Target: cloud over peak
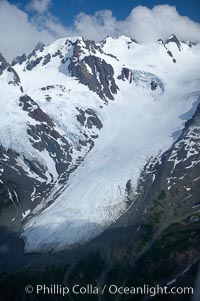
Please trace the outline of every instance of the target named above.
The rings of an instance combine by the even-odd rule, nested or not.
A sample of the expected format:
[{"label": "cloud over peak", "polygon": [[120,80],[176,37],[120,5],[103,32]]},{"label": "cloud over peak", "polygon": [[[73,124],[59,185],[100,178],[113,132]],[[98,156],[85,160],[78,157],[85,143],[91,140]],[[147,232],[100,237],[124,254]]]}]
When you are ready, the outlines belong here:
[{"label": "cloud over peak", "polygon": [[126,25],[130,32],[137,39],[142,42],[150,42],[155,40],[159,38],[166,38],[173,33],[179,37],[179,39],[184,40],[200,41],[200,24],[193,21],[187,17],[180,15],[174,6],[164,5],[158,5],[151,9],[146,8],[148,7],[139,6],[133,9],[131,13],[127,19],[127,23]]},{"label": "cloud over peak", "polygon": [[76,32],[86,36],[95,40],[99,37],[102,38],[108,35],[116,37],[120,35],[125,35],[130,36],[138,41],[143,43],[155,41],[159,38],[166,38],[173,33],[178,36],[182,40],[191,40],[195,42],[200,42],[200,24],[197,23],[186,17],[180,15],[174,6],[164,5],[157,5],[152,9],[142,6],[138,6],[133,9],[128,17],[122,21],[119,21],[113,16],[112,11],[108,10],[100,11],[91,16],[82,13],[77,16],[74,23],[73,30]]},{"label": "cloud over peak", "polygon": [[[16,6],[11,4],[6,0],[0,0],[0,17],[1,39],[0,50],[6,58],[10,60],[21,53],[31,51],[38,41],[49,43],[58,38],[70,36],[81,36],[98,41],[109,35],[113,37],[117,37],[121,35],[126,35],[135,39],[139,42],[146,43],[155,41],[159,38],[166,38],[173,33],[181,40],[189,40],[195,42],[200,42],[200,24],[193,21],[187,17],[180,15],[174,6],[166,5],[159,5],[155,6],[151,9],[143,6],[138,6],[132,9],[129,16],[123,20],[117,20],[112,11],[108,10],[97,11],[92,15],[88,15],[82,12],[75,17],[74,22],[71,27],[67,27],[63,26],[59,19],[49,12],[49,8],[51,4],[52,0],[29,0],[27,13]],[[28,14],[30,10],[35,14]]]}]

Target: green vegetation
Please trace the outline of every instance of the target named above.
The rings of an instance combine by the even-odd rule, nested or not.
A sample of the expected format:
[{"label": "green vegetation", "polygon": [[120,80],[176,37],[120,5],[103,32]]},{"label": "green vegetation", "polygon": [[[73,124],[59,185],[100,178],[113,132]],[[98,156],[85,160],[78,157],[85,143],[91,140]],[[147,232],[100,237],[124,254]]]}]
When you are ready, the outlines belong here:
[{"label": "green vegetation", "polygon": [[0,213],[7,207],[4,201],[0,200]]},{"label": "green vegetation", "polygon": [[165,190],[162,190],[160,194],[159,194],[157,198],[158,200],[162,200],[166,197],[166,193]]},{"label": "green vegetation", "polygon": [[[170,279],[170,276],[172,280],[175,274],[176,275],[185,269],[188,265],[192,263],[198,254],[200,255],[200,248],[199,244],[200,234],[200,228],[198,223],[185,224],[183,223],[178,223],[172,225],[163,233],[159,239],[157,239],[151,248],[139,258],[135,265],[133,270],[128,278],[127,285],[142,286],[144,283],[149,285],[154,286],[159,283],[165,279],[164,283]],[[125,300],[140,300],[143,298],[141,297],[134,297],[134,299],[130,299],[126,296]],[[190,279],[194,284],[194,278]],[[173,300],[182,300],[180,299],[175,299],[176,295]],[[159,298],[155,300],[160,300]],[[189,299],[187,295],[188,301]]]},{"label": "green vegetation", "polygon": [[11,274],[7,275],[1,274],[0,280],[0,284],[1,300],[4,301],[22,300],[27,301],[31,300],[44,301],[56,301],[54,300],[60,301],[62,300],[69,301],[69,297],[67,295],[64,297],[59,295],[59,296],[39,294],[36,299],[34,292],[30,294],[25,293],[25,289],[26,285],[31,285],[35,288],[37,284],[45,284],[46,286],[54,284],[64,285],[63,282],[65,272],[68,270],[68,265],[57,265],[59,266],[44,267],[39,270],[34,270],[28,269],[24,270]]},{"label": "green vegetation", "polygon": [[97,277],[100,275],[103,270],[105,266],[105,263],[101,256],[97,253],[96,254],[92,254],[80,261],[73,270],[70,275],[70,279],[74,279],[72,281],[76,283],[77,283],[77,281],[81,283],[86,284],[90,283],[95,284],[96,282]]},{"label": "green vegetation", "polygon": [[[116,265],[107,273],[105,282],[107,285],[108,286],[114,284],[118,286],[119,287],[123,286],[124,279],[126,279],[127,275],[128,272],[130,267],[126,266],[122,265],[124,264],[119,265],[120,264]],[[115,301],[116,299],[116,295],[113,295],[111,294],[107,291],[105,291],[105,297],[106,301]]]},{"label": "green vegetation", "polygon": [[149,212],[148,212],[144,222],[143,229],[143,239],[144,241],[148,241],[154,234],[155,232],[159,227],[162,221],[161,218],[162,218],[163,206],[164,206],[163,202],[164,198],[165,200],[166,194],[165,190],[161,190],[160,194],[153,200],[152,205],[150,208]]},{"label": "green vegetation", "polygon": [[8,197],[4,197],[3,195],[3,198],[0,194],[0,215],[3,211],[4,210],[12,206],[12,202],[8,200],[7,201]]},{"label": "green vegetation", "polygon": [[[69,282],[71,287],[76,284],[78,284],[81,286],[87,286],[87,284],[91,284],[94,286],[98,286],[98,282],[97,279],[98,279],[105,268],[105,263],[99,253],[94,253],[96,254],[91,254],[79,262],[72,271],[69,276]],[[87,294],[83,295],[73,295],[74,300],[80,301],[84,300],[89,301],[94,301],[98,300],[98,295],[90,295]]]}]

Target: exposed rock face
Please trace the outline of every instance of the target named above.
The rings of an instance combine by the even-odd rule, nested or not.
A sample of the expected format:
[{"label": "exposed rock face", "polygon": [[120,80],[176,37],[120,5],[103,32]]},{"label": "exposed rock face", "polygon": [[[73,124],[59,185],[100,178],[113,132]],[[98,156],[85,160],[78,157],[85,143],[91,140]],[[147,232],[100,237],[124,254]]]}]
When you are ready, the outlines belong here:
[{"label": "exposed rock face", "polygon": [[40,109],[40,108],[29,96],[25,95],[20,98],[20,104],[18,105],[22,106],[22,108],[23,110],[28,112],[29,116],[37,121],[44,122],[49,126],[51,127],[54,125],[49,116]]},{"label": "exposed rock face", "polygon": [[25,52],[23,55],[19,56],[18,56],[12,61],[11,66],[15,66],[17,64],[21,65],[22,63],[26,61],[27,58]]},{"label": "exposed rock face", "polygon": [[62,53],[61,50],[57,50],[53,55],[52,53],[52,57],[56,57],[59,56],[62,60],[64,57]]},{"label": "exposed rock face", "polygon": [[[10,208],[19,224],[23,217],[22,213],[24,212],[33,205],[31,201],[36,200],[40,198],[43,192],[43,190],[47,189],[47,185],[43,184],[34,175],[39,174],[37,175],[42,176],[43,171],[42,167],[37,164],[33,161],[31,162],[27,160],[21,155],[10,149],[6,150],[1,146],[0,149],[0,172],[1,178],[0,187],[1,209]],[[31,200],[31,195],[35,189],[34,199]],[[5,216],[10,213],[4,212]],[[32,171],[29,176],[28,174],[31,169]],[[26,166],[26,169],[23,167]]]},{"label": "exposed rock face", "polygon": [[[177,37],[176,37],[173,33],[170,37],[165,40],[165,43],[162,39],[158,39],[158,42],[161,44],[167,49],[167,45],[171,43],[175,43],[179,51],[181,51],[183,48],[180,42]],[[189,45],[193,45],[191,44],[189,43]],[[187,43],[186,41],[185,43]]]},{"label": "exposed rock face", "polygon": [[21,82],[19,76],[15,70],[10,66],[9,66],[7,70],[8,72],[12,74],[13,78],[14,79],[10,80],[9,84],[11,84],[15,86],[16,86],[16,85],[21,87],[21,91],[23,92],[23,87],[22,89]]},{"label": "exposed rock face", "polygon": [[41,62],[42,58],[43,57],[38,57],[40,58],[33,59],[28,61],[27,66],[26,64],[26,69],[30,71]]},{"label": "exposed rock face", "polygon": [[37,51],[42,52],[44,50],[45,44],[44,44],[40,42],[38,43],[37,44],[34,49],[28,56],[27,58],[29,59],[36,54]]},{"label": "exposed rock face", "polygon": [[87,85],[90,90],[96,93],[106,102],[113,99],[118,90],[114,77],[114,72],[113,67],[104,60],[98,57],[99,54],[103,54],[107,56],[110,56],[117,60],[117,58],[111,54],[107,54],[102,51],[101,45],[97,45],[94,41],[87,40],[82,38],[73,42],[68,39],[65,41],[65,45],[52,54],[44,52],[44,45],[40,43],[36,46],[34,50],[29,54],[27,58],[23,55],[22,57],[18,57],[13,61],[12,65],[21,64],[26,60],[25,66],[25,70],[31,71],[40,64],[44,66],[51,62],[51,59],[58,57],[60,60],[61,67],[62,69],[62,64],[66,64],[65,68],[65,73],[69,72],[72,76],[77,78],[81,84]]},{"label": "exposed rock face", "polygon": [[12,68],[1,54],[0,55],[0,76],[2,75],[4,71],[6,71],[8,76],[8,83],[9,85],[18,86],[20,89],[22,93],[23,91],[23,87],[22,89],[21,82],[19,76],[16,71]]},{"label": "exposed rock face", "polygon": [[[33,208],[37,205],[37,200],[40,201],[43,197],[44,192],[48,194],[51,185],[45,182],[46,176],[45,178],[46,169],[41,165],[34,159],[31,161],[27,158],[20,154],[10,149],[6,150],[1,146],[1,156],[0,160],[1,176],[0,190],[2,205],[3,208],[9,205],[13,212],[13,216],[16,216],[16,220],[20,220],[18,222],[23,218],[23,213],[29,208]],[[4,214],[7,215],[7,212]]]},{"label": "exposed rock face", "polygon": [[[48,173],[48,166],[43,165],[40,161],[33,157],[30,160],[30,156],[16,152],[11,149],[5,149],[2,145],[0,148],[0,175],[1,179],[0,184],[1,208],[10,208],[10,211],[15,218],[15,222],[19,225],[26,211],[30,212],[44,197],[47,197],[53,186],[55,181],[55,175]],[[49,156],[54,162],[58,176],[62,181],[62,175],[65,174],[64,178],[67,179],[70,163],[72,159],[71,154],[72,150],[70,145],[66,138],[56,131],[54,124],[50,117],[28,96],[26,95],[20,97],[19,102],[19,106],[37,123],[29,124],[27,126],[27,133],[29,140],[33,147],[40,152],[46,152],[46,157]]]},{"label": "exposed rock face", "polygon": [[[170,43],[175,43],[179,51],[182,51],[183,49],[183,48],[180,42],[177,37],[173,34],[165,41],[165,42],[161,39],[158,40],[159,43],[163,45],[166,50],[168,55],[172,58],[173,63],[176,63],[176,59],[174,57],[172,53],[168,48],[169,45],[170,47]],[[191,48],[192,45],[193,44],[189,44]]]},{"label": "exposed rock face", "polygon": [[181,44],[176,36],[174,34],[172,35],[166,40],[165,45],[170,44],[168,43],[172,43],[171,42],[176,44],[180,52],[182,49],[182,48]]},{"label": "exposed rock face", "polygon": [[127,80],[131,85],[131,83],[135,83],[137,85],[142,86],[144,85],[151,89],[152,91],[159,90],[160,90],[161,95],[164,91],[164,85],[162,81],[156,76],[155,75],[148,72],[146,72],[135,70],[131,70],[127,68],[123,68],[121,73],[122,74],[118,76],[118,79],[125,81]]},{"label": "exposed rock face", "polygon": [[134,79],[133,74],[133,73],[130,69],[126,68],[123,68],[121,73],[122,74],[118,76],[118,79],[122,79],[123,81],[128,80],[129,80],[129,83],[132,83],[133,79]]},{"label": "exposed rock face", "polygon": [[164,154],[159,162],[147,165],[141,180],[141,186],[146,187],[139,197],[140,201],[146,204],[147,216],[156,213],[159,217],[154,225],[154,230],[158,228],[161,225],[165,225],[172,223],[177,220],[181,220],[194,215],[195,216],[198,211],[199,201],[199,184],[200,178],[199,174],[200,158],[200,106],[199,104],[193,117],[187,122],[181,135],[171,148]]},{"label": "exposed rock face", "polygon": [[88,86],[90,90],[97,93],[102,99],[106,101],[108,99],[114,100],[113,94],[117,93],[118,88],[113,77],[114,73],[112,66],[105,62],[105,60],[92,55],[90,56],[86,56],[82,61],[77,61],[73,58],[71,60],[68,68],[72,76],[76,77],[80,82],[80,83],[84,84]]},{"label": "exposed rock face", "polygon": [[[166,193],[166,203],[168,207],[168,212],[166,212],[166,219],[181,218],[185,216],[195,215],[198,210],[199,198],[199,184],[200,178],[199,174],[200,154],[200,107],[199,105],[193,118],[186,123],[186,126],[182,134],[178,140],[173,146],[170,151],[165,154],[163,158],[163,163],[157,171],[158,175],[155,181],[155,187],[163,187],[163,189]],[[172,200],[175,198],[174,203]]]},{"label": "exposed rock face", "polygon": [[[199,183],[200,179],[199,173],[200,159],[200,105],[199,105],[192,119],[186,123],[185,128],[177,142],[163,155],[161,160],[149,162],[146,167],[142,176],[140,186],[138,190],[138,196],[130,209],[109,229],[104,232],[99,238],[92,242],[86,247],[90,250],[88,255],[81,258],[68,275],[67,281],[73,284],[78,280],[76,279],[87,279],[86,271],[86,267],[91,264],[93,260],[97,260],[101,264],[99,272],[95,277],[96,283],[103,285],[105,284],[110,285],[116,280],[119,285],[123,282],[126,287],[149,285],[155,286],[158,284],[162,286],[166,285],[170,289],[171,286],[180,286],[187,285],[194,287],[200,253],[198,241],[200,237],[199,229],[200,219],[199,209],[200,205],[199,199],[200,187]],[[118,300],[151,300],[150,296],[142,296],[132,297],[118,295]],[[183,300],[177,294],[173,300]],[[160,301],[160,294],[155,298]],[[188,300],[188,295],[184,300]],[[109,294],[105,295],[109,298]],[[80,275],[85,275],[81,278]]]},{"label": "exposed rock face", "polygon": [[[199,104],[195,114],[186,124],[186,126],[179,140],[175,143],[171,152],[167,154],[166,161],[169,169],[171,169],[169,177],[167,178],[168,184],[168,189],[172,194],[178,192],[179,195],[180,190],[187,195],[191,195],[191,198],[195,198],[195,190],[197,190],[200,179],[199,175],[200,153],[200,106]],[[191,201],[190,196],[188,202],[192,205],[192,199]]]},{"label": "exposed rock face", "polygon": [[153,91],[157,89],[158,85],[155,80],[152,80],[150,84],[151,86],[151,90],[153,90]]},{"label": "exposed rock face", "polygon": [[30,71],[41,62],[43,58],[42,56],[38,57],[36,55],[37,52],[42,52],[44,50],[44,46],[46,46],[42,43],[38,43],[33,51],[33,52],[30,53],[27,58],[26,69]]},{"label": "exposed rock face", "polygon": [[[186,123],[185,129],[176,143],[167,151],[159,162],[149,162],[144,170],[141,190],[138,190],[141,194],[132,206],[111,228],[107,230],[99,237],[77,251],[67,252],[64,260],[65,264],[61,261],[59,266],[52,266],[52,270],[55,280],[59,276],[63,283],[73,286],[78,282],[81,287],[92,280],[96,286],[101,287],[105,285],[119,285],[123,282],[124,287],[143,287],[144,283],[150,287],[163,286],[170,287],[195,287],[195,278],[198,274],[198,259],[200,255],[199,240],[200,236],[199,229],[200,222],[199,205],[199,179],[197,179],[199,167],[200,121],[200,106],[198,106],[196,113],[190,121]],[[38,275],[46,280],[47,274],[44,266],[42,270],[28,268],[23,272],[22,268],[12,280],[15,288],[19,286],[21,279],[32,279],[33,274],[36,279]],[[148,295],[133,295],[117,295],[118,300],[136,300],[145,301],[153,299]],[[10,284],[10,276],[0,279],[3,295],[7,297],[7,288]],[[186,297],[179,295],[173,295],[173,300],[177,301],[188,300],[193,294],[189,293]],[[168,189],[168,179],[171,175],[175,183],[172,188]],[[188,170],[186,178],[180,179],[184,170]],[[156,295],[155,300],[161,301],[164,295]],[[105,290],[105,297],[110,300],[110,293]],[[188,144],[196,146],[194,150],[188,148]],[[181,161],[174,168],[174,163],[176,159]],[[15,296],[17,291],[11,290],[11,295]],[[193,162],[195,168],[187,168]],[[25,292],[17,292],[20,297]],[[187,190],[183,187],[191,187],[191,190]],[[52,272],[48,278],[52,280]],[[70,258],[75,258],[72,263]],[[61,257],[59,253],[57,259]],[[48,265],[48,273],[50,268]]]},{"label": "exposed rock face", "polygon": [[40,151],[46,150],[49,154],[51,158],[55,161],[55,165],[58,173],[59,174],[67,170],[72,159],[70,154],[71,150],[71,147],[67,140],[58,133],[54,128],[54,124],[48,115],[41,110],[40,108],[29,96],[25,95],[20,98],[20,105],[22,106],[23,110],[27,111],[29,116],[40,123],[33,125],[29,125],[28,134],[30,136],[30,140],[34,148],[38,149]]},{"label": "exposed rock face", "polygon": [[[107,101],[107,99],[114,100],[113,94],[116,94],[118,89],[114,79],[114,72],[113,67],[104,60],[94,55],[98,52],[103,54],[103,51],[100,46],[97,46],[94,41],[91,41],[83,39],[85,46],[80,47],[80,41],[78,40],[74,45],[73,56],[70,60],[69,66],[68,68],[71,75],[76,77],[81,83],[87,85],[89,89],[98,94],[103,100]],[[86,56],[82,59],[80,59],[81,55],[85,49],[89,50],[90,54],[89,56]]]},{"label": "exposed rock face", "polygon": [[104,126],[103,125],[101,121],[97,116],[93,110],[92,109],[88,109],[84,111],[81,109],[77,108],[78,112],[79,110],[79,115],[77,115],[77,119],[81,124],[81,125],[86,127],[90,129],[94,126],[100,129]]},{"label": "exposed rock face", "polygon": [[0,52],[0,76],[3,72],[9,65],[5,59]]},{"label": "exposed rock face", "polygon": [[89,50],[91,54],[91,55],[95,55],[97,52],[98,51],[102,53],[103,52],[100,46],[97,46],[95,42],[91,40],[88,40],[83,38],[79,38],[74,42],[72,42],[68,39],[67,39],[65,44],[68,45],[72,45],[73,47],[73,54],[75,58],[77,58],[85,51]]},{"label": "exposed rock face", "polygon": [[[180,222],[186,219],[189,221],[200,220],[199,211],[199,184],[200,178],[199,174],[200,162],[200,106],[199,104],[193,117],[186,123],[185,128],[177,141],[158,161],[151,161],[145,168],[140,180],[139,189],[140,194],[135,203],[127,214],[117,222],[122,225],[125,224],[128,226],[133,225],[137,228],[140,227],[145,231],[149,230],[150,240],[156,233],[176,222]],[[136,206],[138,211],[136,213],[135,211]]]},{"label": "exposed rock face", "polygon": [[[96,179],[102,173],[97,164],[101,164],[101,156],[106,171],[113,169],[114,185],[117,181],[116,174],[116,166],[120,167],[121,176],[136,160],[131,160],[137,143],[131,134],[142,129],[127,124],[126,131],[121,131],[121,125],[126,124],[126,115],[118,115],[117,122],[113,123],[112,107],[125,104],[125,99],[114,97],[123,93],[123,88],[129,87],[138,93],[126,94],[132,101],[143,100],[139,97],[141,90],[144,96],[144,106],[138,115],[140,119],[144,117],[144,111],[148,112],[147,121],[150,112],[148,102],[151,97],[153,108],[158,103],[166,100],[162,95],[169,87],[171,82],[164,76],[166,69],[159,73],[161,66],[157,66],[157,57],[152,54],[155,64],[149,65],[149,59],[144,67],[158,75],[145,71],[132,69],[135,65],[118,56],[118,51],[106,54],[103,47],[107,42],[97,43],[82,39],[67,40],[47,53],[48,47],[40,43],[26,59],[25,55],[14,59],[12,68],[0,56],[0,76],[5,69],[4,83],[8,79],[9,88],[14,87],[14,103],[23,115],[19,115],[13,110],[14,116],[24,117],[25,136],[31,147],[25,152],[0,145],[0,206],[1,216],[0,225],[10,226],[12,222],[18,231],[21,223],[31,220],[31,215],[43,214],[47,207],[55,201],[64,191],[73,186],[73,180],[81,169],[83,175],[74,185],[76,191],[82,181],[88,195],[91,186],[87,186],[87,171]],[[132,181],[129,177],[125,178],[125,197],[126,209],[103,234],[83,246],[77,248],[78,257],[74,256],[76,250],[68,250],[61,254],[33,255],[34,260],[39,258],[38,267],[43,261],[56,262],[60,260],[63,269],[52,271],[58,272],[64,284],[89,283],[94,280],[98,286],[109,283],[125,284],[128,286],[140,284],[165,284],[176,278],[182,279],[185,270],[190,266],[195,264],[194,260],[200,256],[199,242],[199,229],[200,217],[199,212],[200,116],[200,105],[194,116],[186,125],[184,130],[176,143],[160,158],[150,160],[142,173],[137,191],[132,185]],[[56,60],[58,72],[54,74],[56,82],[44,80],[35,88],[26,89],[26,93],[36,93],[30,96],[19,93],[15,86],[21,86],[18,70],[48,69],[48,63],[52,68]],[[167,65],[175,72],[181,65],[174,66],[176,54],[187,46],[179,42],[173,35],[165,43],[161,40],[158,53],[161,53],[160,62]],[[111,130],[106,142],[111,141],[110,147],[114,149],[110,156],[106,157],[108,148],[100,150],[104,140],[95,141],[106,120],[110,118]],[[92,174],[90,168],[83,169],[87,162],[86,156],[96,143],[100,148],[99,157],[90,157],[98,160],[91,160],[97,173]],[[123,138],[131,127],[130,139],[134,141],[126,168],[120,165],[127,153],[128,145]],[[1,254],[4,267],[4,252],[7,257],[7,241],[13,248],[13,244],[5,234],[1,242]],[[122,48],[127,50],[126,54],[136,47],[135,41],[123,38]],[[0,274],[0,289],[6,297],[6,280],[10,284],[10,278]],[[67,219],[60,205],[61,211],[48,223],[54,227],[57,219]],[[55,241],[45,249],[51,252],[58,243],[58,232],[55,231]],[[115,130],[118,120],[120,136],[112,141],[116,131],[112,132],[112,125]],[[125,150],[122,158],[116,155],[116,145],[119,140],[120,151]],[[137,118],[134,110],[130,105],[131,119]],[[152,115],[159,119],[159,113],[164,111],[157,109]],[[32,263],[32,259],[27,255],[23,264]],[[84,205],[81,192],[77,204]],[[106,186],[112,178],[103,176]],[[63,197],[63,203],[69,201],[69,193]],[[124,191],[118,186],[116,190],[122,195]],[[45,227],[40,227],[41,232],[46,236]],[[17,276],[12,283],[20,285]],[[91,205],[92,211],[96,195],[94,194]],[[97,180],[97,188],[104,182]],[[80,220],[88,211],[87,207],[81,216]],[[23,293],[19,292],[19,300],[23,299]],[[106,294],[102,301],[111,299]],[[96,212],[102,209],[102,201]],[[113,206],[108,214],[113,215]],[[148,150],[151,146],[151,137],[147,137],[150,141]],[[67,226],[63,231],[63,238],[66,233]],[[113,47],[116,41],[109,41]],[[77,173],[71,174],[78,166]],[[11,115],[7,110],[8,121]],[[107,103],[115,98],[116,102]],[[151,123],[149,120],[145,132]],[[138,151],[142,155],[142,146]],[[127,300],[118,295],[118,299]],[[109,164],[116,160],[116,165]],[[143,295],[140,300],[147,300]],[[60,73],[61,66],[65,72]],[[17,72],[13,69],[17,64]],[[70,208],[74,209],[74,201]],[[81,224],[77,232],[82,230]],[[71,266],[71,258],[75,260]],[[167,89],[164,91],[165,80]],[[58,109],[59,114],[53,114]],[[4,122],[9,129],[9,123]],[[157,100],[153,95],[158,95]],[[20,261],[15,264],[20,266]],[[68,123],[62,122],[68,119]],[[91,269],[88,273],[88,265]],[[28,213],[28,218],[24,220]]]},{"label": "exposed rock face", "polygon": [[50,61],[51,59],[51,55],[49,54],[44,57],[43,65],[47,65]]}]

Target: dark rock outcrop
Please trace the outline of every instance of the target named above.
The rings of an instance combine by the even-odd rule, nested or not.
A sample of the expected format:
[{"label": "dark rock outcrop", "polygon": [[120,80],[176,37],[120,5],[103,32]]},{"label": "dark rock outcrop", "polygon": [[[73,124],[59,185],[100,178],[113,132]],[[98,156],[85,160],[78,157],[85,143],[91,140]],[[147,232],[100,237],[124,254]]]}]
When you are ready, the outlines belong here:
[{"label": "dark rock outcrop", "polygon": [[9,65],[5,59],[2,55],[0,52],[0,76],[6,68],[8,68]]},{"label": "dark rock outcrop", "polygon": [[76,77],[79,81],[81,83],[88,86],[90,90],[96,93],[105,101],[108,99],[114,100],[114,96],[113,95],[117,93],[118,88],[115,82],[114,77],[114,71],[111,65],[107,64],[105,60],[92,55],[84,57],[81,61],[77,60],[74,56],[70,61],[69,67],[69,71],[72,76]]},{"label": "dark rock outcrop", "polygon": [[21,65],[22,63],[26,61],[27,58],[25,52],[23,55],[19,56],[18,56],[15,58],[14,59],[11,64],[11,66],[15,66],[17,64]]},{"label": "dark rock outcrop", "polygon": [[28,62],[26,66],[26,69],[30,71],[40,63],[42,59],[42,57],[38,57],[38,58],[30,60]]},{"label": "dark rock outcrop", "polygon": [[51,60],[51,56],[52,55],[48,54],[44,57],[43,64],[43,65],[47,65],[50,61]]},{"label": "dark rock outcrop", "polygon": [[77,108],[77,109],[79,113],[77,116],[77,120],[81,123],[81,125],[86,127],[87,128],[91,129],[94,126],[100,130],[103,126],[103,125],[101,121],[96,114],[92,109],[88,109],[84,111],[81,109]]},{"label": "dark rock outcrop", "polygon": [[135,70],[131,70],[127,68],[122,68],[121,74],[117,77],[119,79],[124,81],[128,81],[130,84],[134,82],[137,85],[143,85],[145,84],[147,89],[148,88],[154,91],[160,88],[160,92],[163,93],[164,91],[164,85],[160,78],[159,78],[155,75],[151,73],[142,71]]},{"label": "dark rock outcrop", "polygon": [[23,87],[22,89],[21,82],[19,76],[15,70],[10,66],[9,66],[7,70],[9,72],[12,74],[13,78],[8,84],[12,84],[12,85],[16,86],[16,85],[21,87],[21,91],[23,92]]},{"label": "dark rock outcrop", "polygon": [[71,147],[68,141],[55,130],[54,124],[50,117],[44,112],[41,109],[29,96],[25,95],[20,98],[20,104],[23,110],[27,112],[30,117],[39,122],[38,124],[34,125],[29,125],[27,132],[30,138],[31,144],[32,142],[33,147],[40,151],[40,152],[46,150],[51,158],[55,161],[56,171],[60,174],[67,170],[72,159],[70,154],[71,150]]},{"label": "dark rock outcrop", "polygon": [[177,46],[180,52],[182,49],[182,48],[181,44],[176,36],[176,35],[173,34],[166,40],[165,45],[166,45],[170,43],[175,43]]},{"label": "dark rock outcrop", "polygon": [[44,44],[39,42],[31,53],[28,55],[26,65],[26,69],[30,71],[36,66],[40,63],[43,58],[42,56],[36,56],[37,52],[39,52],[39,53],[43,51],[45,46]]}]

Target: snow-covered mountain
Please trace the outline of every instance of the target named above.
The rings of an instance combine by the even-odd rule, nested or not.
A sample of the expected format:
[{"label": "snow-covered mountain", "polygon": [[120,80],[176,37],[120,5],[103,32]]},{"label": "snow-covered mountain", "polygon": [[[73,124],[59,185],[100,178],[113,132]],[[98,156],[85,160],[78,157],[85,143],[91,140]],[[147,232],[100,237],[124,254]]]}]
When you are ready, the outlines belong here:
[{"label": "snow-covered mountain", "polygon": [[102,232],[128,210],[137,194],[137,186],[142,171],[150,158],[159,158],[175,141],[180,135],[185,123],[194,113],[198,104],[200,92],[199,86],[200,46],[187,42],[181,42],[173,35],[164,42],[161,38],[157,43],[139,44],[130,38],[122,36],[117,39],[109,37],[98,43],[81,38],[60,39],[47,46],[39,43],[30,55],[18,57],[10,65],[0,55],[0,87],[1,99],[0,140],[1,148],[0,161],[1,175],[0,192],[6,206],[10,204],[5,223],[15,227],[23,222],[21,235],[25,240],[25,248],[27,252],[38,251],[56,251],[88,241]]}]

